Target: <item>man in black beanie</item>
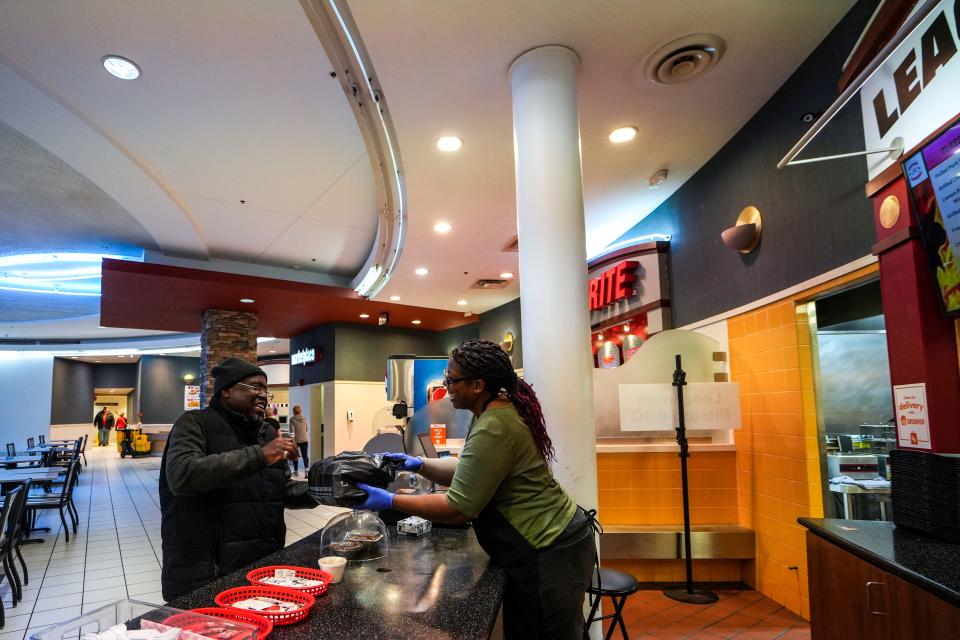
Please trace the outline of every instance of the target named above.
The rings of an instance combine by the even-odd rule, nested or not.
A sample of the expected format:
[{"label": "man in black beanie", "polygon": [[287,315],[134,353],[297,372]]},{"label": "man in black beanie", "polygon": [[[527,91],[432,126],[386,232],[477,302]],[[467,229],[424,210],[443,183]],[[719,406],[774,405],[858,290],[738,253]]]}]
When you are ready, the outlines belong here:
[{"label": "man in black beanie", "polygon": [[296,459],[297,449],[294,439],[280,437],[276,430],[263,420],[269,398],[266,373],[258,367],[238,358],[228,358],[212,369],[214,392],[208,407],[198,411],[188,411],[177,420],[169,436],[160,468],[159,491],[162,516],[161,531],[163,557],[161,581],[164,600],[169,601],[283,547],[285,540],[284,507],[289,471],[287,459]]}]

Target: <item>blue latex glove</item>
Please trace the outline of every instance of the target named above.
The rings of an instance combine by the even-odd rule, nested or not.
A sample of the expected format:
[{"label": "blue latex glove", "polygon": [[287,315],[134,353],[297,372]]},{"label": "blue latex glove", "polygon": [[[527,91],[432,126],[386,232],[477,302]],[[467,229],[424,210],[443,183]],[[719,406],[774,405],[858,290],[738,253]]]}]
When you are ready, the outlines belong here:
[{"label": "blue latex glove", "polygon": [[361,503],[355,506],[355,509],[360,510],[380,511],[386,509],[392,508],[394,496],[395,494],[385,490],[362,483],[357,483],[356,486],[363,490],[368,494],[366,499]]},{"label": "blue latex glove", "polygon": [[417,472],[423,467],[423,460],[417,457],[410,456],[403,453],[396,452],[398,453],[386,453],[382,456],[387,460],[397,465],[403,470],[413,472]]}]

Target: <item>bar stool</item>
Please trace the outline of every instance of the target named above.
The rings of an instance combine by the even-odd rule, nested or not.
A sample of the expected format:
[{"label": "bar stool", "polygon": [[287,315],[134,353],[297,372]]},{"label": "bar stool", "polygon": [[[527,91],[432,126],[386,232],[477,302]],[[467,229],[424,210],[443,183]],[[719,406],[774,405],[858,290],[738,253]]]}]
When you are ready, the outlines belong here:
[{"label": "bar stool", "polygon": [[[601,568],[596,568],[591,585],[587,590],[591,607],[590,612],[584,627],[584,639],[589,638],[589,628],[592,623],[611,618],[611,623],[604,640],[612,638],[615,629],[618,625],[624,640],[630,640],[622,616],[622,611],[628,597],[640,589],[634,576],[617,570]],[[606,596],[610,597],[614,608],[614,612],[603,616],[595,617],[602,598]]]}]

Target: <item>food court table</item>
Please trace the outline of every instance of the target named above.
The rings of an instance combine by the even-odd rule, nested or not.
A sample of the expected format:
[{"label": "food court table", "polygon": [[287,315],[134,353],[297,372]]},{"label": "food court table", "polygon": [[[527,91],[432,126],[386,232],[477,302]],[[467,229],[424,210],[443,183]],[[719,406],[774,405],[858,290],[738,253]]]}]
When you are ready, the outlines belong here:
[{"label": "food court table", "polygon": [[[289,626],[275,626],[270,640],[342,639],[347,640],[454,638],[459,640],[488,638],[495,625],[504,593],[505,575],[501,569],[489,566],[489,558],[480,548],[472,529],[436,529],[421,538],[397,537],[395,527],[389,527],[391,548],[386,557],[380,560],[350,563],[341,583],[331,585],[324,596],[319,597],[306,620]],[[294,544],[171,602],[170,606],[182,609],[215,606],[213,597],[226,589],[249,584],[245,577],[251,569],[271,565],[296,565],[315,568],[320,554],[320,532],[316,532]]]}]

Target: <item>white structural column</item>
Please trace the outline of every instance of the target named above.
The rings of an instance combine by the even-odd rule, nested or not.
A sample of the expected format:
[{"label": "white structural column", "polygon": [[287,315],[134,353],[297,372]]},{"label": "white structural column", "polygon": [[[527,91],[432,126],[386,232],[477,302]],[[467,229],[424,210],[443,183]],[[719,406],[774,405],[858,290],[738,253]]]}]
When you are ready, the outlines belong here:
[{"label": "white structural column", "polygon": [[576,89],[579,58],[573,50],[560,46],[543,46],[522,54],[512,63],[509,72],[512,93],[522,318],[523,366],[525,379],[533,385],[540,400],[557,456],[553,471],[561,485],[585,508],[597,508],[597,483],[594,422],[592,404],[592,364],[587,289],[584,216],[577,97]]}]

